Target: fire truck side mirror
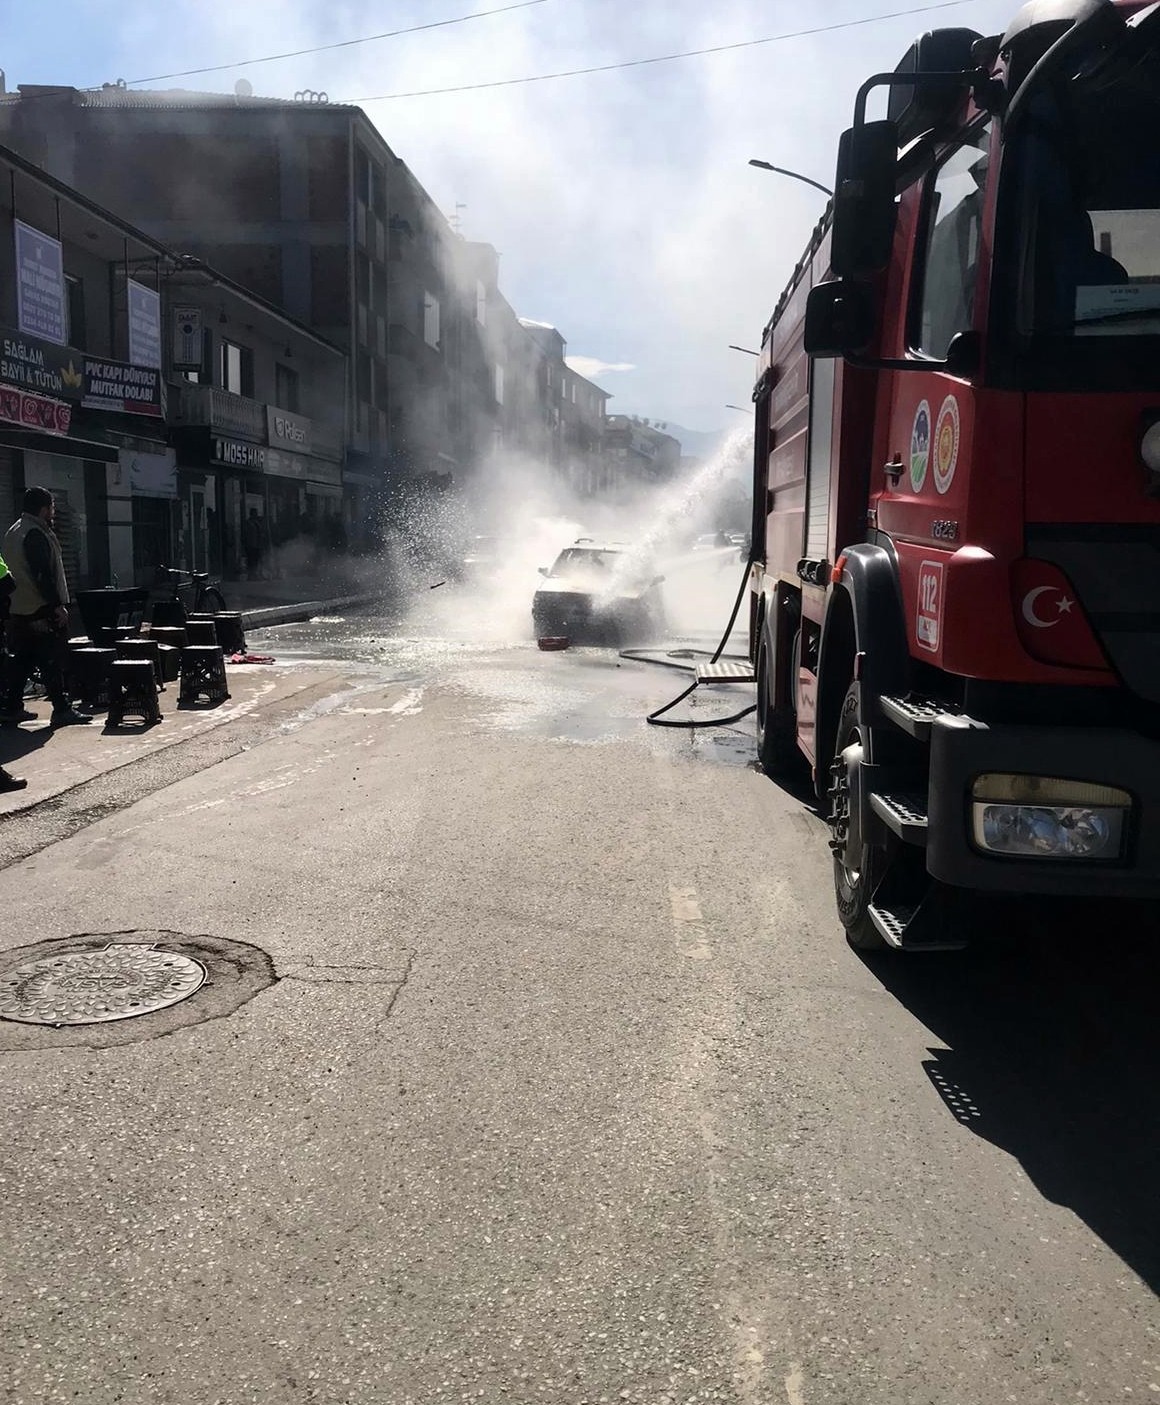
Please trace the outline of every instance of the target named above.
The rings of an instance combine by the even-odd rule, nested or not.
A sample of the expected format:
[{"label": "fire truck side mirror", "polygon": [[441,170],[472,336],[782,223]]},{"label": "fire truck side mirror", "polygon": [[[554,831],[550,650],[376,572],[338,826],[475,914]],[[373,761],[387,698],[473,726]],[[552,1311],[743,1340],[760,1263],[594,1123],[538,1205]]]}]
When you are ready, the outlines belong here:
[{"label": "fire truck side mirror", "polygon": [[872,340],[875,329],[875,312],[870,288],[866,284],[844,281],[821,283],[810,291],[807,302],[804,332],[804,347],[807,355],[822,358],[839,357],[864,350]]},{"label": "fire truck side mirror", "polygon": [[950,375],[963,379],[972,379],[979,371],[982,359],[982,338],[976,330],[971,330],[955,334],[946,352],[945,369]]},{"label": "fire truck side mirror", "polygon": [[840,139],[833,209],[831,267],[839,278],[862,278],[879,271],[889,263],[895,234],[898,130],[894,121],[877,121],[862,124],[847,130]]}]

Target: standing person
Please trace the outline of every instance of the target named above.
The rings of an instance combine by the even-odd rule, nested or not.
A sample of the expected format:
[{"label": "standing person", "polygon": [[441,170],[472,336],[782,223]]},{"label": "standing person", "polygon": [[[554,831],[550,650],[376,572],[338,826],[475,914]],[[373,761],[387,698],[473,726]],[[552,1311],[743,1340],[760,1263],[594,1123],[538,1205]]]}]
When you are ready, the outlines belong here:
[{"label": "standing person", "polygon": [[[15,586],[14,581],[1,555],[0,558],[0,670],[6,669],[7,657],[4,639],[4,629],[8,613],[8,603]],[[16,778],[0,764],[0,794],[23,789],[28,785],[26,780]]]},{"label": "standing person", "polygon": [[33,665],[38,666],[52,705],[51,726],[56,727],[92,722],[91,715],[75,710],[64,686],[62,666],[63,643],[67,631],[69,591],[60,545],[54,531],[55,506],[52,494],[42,487],[31,487],[24,494],[22,515],[9,529],[3,541],[3,553],[15,582],[7,628],[9,663],[0,706],[0,722],[12,724],[25,720],[22,695]]},{"label": "standing person", "polygon": [[263,550],[265,533],[262,521],[256,508],[251,507],[247,518],[243,525],[242,533],[244,554],[248,579],[253,580],[258,578]]}]

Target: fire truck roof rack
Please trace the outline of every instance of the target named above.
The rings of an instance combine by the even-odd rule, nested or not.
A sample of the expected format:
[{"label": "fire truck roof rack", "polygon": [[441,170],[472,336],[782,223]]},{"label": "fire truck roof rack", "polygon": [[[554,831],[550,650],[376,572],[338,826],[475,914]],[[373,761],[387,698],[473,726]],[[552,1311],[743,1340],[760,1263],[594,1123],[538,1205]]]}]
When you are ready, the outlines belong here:
[{"label": "fire truck roof rack", "polygon": [[832,199],[827,205],[825,212],[813,230],[808,244],[789,281],[779,297],[774,310],[764,330],[764,334],[776,323],[790,298],[808,269],[814,255],[820,247],[830,226],[832,219],[833,204]]}]

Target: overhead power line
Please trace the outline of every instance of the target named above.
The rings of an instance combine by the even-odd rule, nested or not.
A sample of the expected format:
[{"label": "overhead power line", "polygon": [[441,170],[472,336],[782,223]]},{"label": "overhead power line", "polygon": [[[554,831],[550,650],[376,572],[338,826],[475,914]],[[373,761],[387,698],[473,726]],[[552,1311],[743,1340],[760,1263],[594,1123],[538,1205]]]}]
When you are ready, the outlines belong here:
[{"label": "overhead power line", "polygon": [[975,0],[938,0],[931,3],[878,15],[759,38],[669,54],[537,75],[430,89],[398,92],[341,100],[347,103],[360,105],[378,101],[451,94],[535,83],[669,62],[819,35],[904,17],[913,16],[975,3]]},{"label": "overhead power line", "polygon": [[316,54],[464,23],[476,19],[505,13],[545,3],[545,0],[518,0],[501,7],[473,12],[462,16],[427,23],[373,35],[261,57],[179,71],[128,81],[128,87],[211,73]]}]

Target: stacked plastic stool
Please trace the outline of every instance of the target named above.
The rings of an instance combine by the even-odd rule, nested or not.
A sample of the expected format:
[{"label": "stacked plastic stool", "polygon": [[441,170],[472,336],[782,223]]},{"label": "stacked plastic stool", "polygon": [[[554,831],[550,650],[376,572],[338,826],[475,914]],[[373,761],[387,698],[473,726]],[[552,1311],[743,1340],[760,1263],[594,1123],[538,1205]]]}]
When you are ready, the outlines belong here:
[{"label": "stacked plastic stool", "polygon": [[241,614],[237,612],[222,612],[213,616],[217,642],[222,648],[226,656],[246,653],[246,644]]},{"label": "stacked plastic stool", "polygon": [[110,700],[109,674],[115,659],[115,650],[110,647],[83,646],[69,649],[68,663],[71,682],[69,692],[81,701],[86,710],[99,711],[108,707]]},{"label": "stacked plastic stool", "polygon": [[192,616],[186,619],[185,628],[188,645],[204,646],[217,644],[217,634],[215,625],[212,617],[206,617],[200,618]]},{"label": "stacked plastic stool", "polygon": [[189,641],[184,625],[170,626],[152,625],[149,632],[149,637],[157,640],[160,644],[178,648],[183,648]]},{"label": "stacked plastic stool", "polygon": [[229,699],[223,651],[219,645],[191,643],[181,652],[179,705],[195,704],[201,702],[212,705]]},{"label": "stacked plastic stool", "polygon": [[146,636],[138,636],[117,641],[116,648],[117,660],[129,660],[146,659],[154,666],[156,685],[159,691],[164,691],[165,681],[162,664],[161,645],[158,641]]},{"label": "stacked plastic stool", "polygon": [[160,652],[163,679],[165,683],[175,682],[179,679],[181,650],[189,643],[184,626],[151,626],[148,637],[157,641]]},{"label": "stacked plastic stool", "polygon": [[161,722],[162,717],[158,703],[156,666],[152,660],[147,658],[115,659],[109,670],[109,691],[108,726],[121,726],[128,717],[137,718],[149,725]]}]

